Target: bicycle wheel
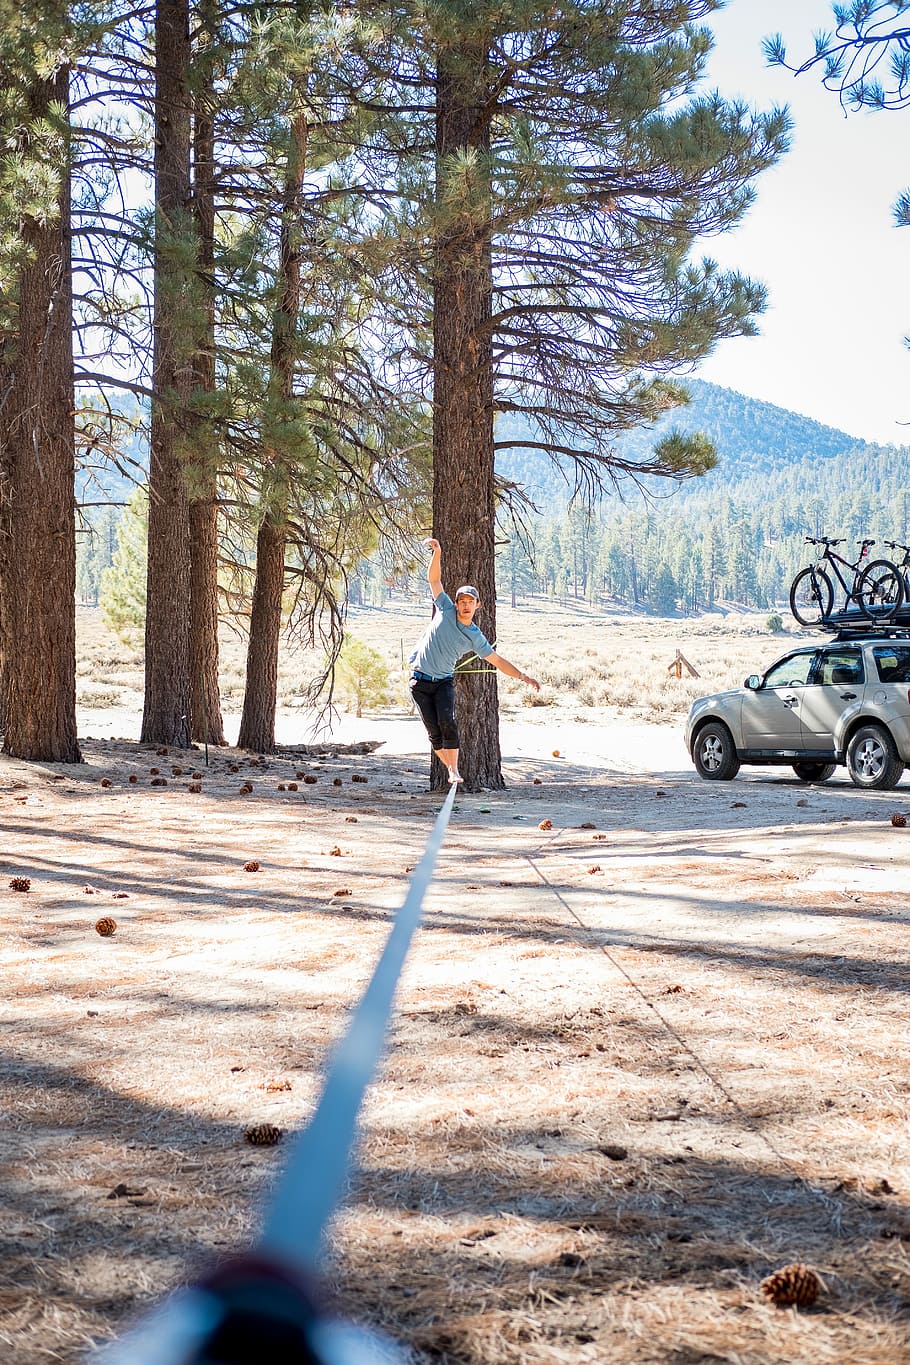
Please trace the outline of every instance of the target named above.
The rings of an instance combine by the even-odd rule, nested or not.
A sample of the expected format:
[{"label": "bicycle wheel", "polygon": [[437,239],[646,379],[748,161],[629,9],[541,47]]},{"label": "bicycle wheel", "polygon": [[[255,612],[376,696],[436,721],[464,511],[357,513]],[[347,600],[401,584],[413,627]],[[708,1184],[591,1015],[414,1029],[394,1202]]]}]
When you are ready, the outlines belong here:
[{"label": "bicycle wheel", "polygon": [[904,585],[900,574],[894,565],[886,560],[877,560],[870,563],[860,574],[854,594],[859,608],[868,619],[878,622],[889,622],[893,619],[904,600]]},{"label": "bicycle wheel", "polygon": [[814,565],[800,571],[793,580],[790,592],[790,606],[792,614],[802,626],[813,627],[823,624],[830,614],[834,598],[834,594],[830,579],[822,569]]}]

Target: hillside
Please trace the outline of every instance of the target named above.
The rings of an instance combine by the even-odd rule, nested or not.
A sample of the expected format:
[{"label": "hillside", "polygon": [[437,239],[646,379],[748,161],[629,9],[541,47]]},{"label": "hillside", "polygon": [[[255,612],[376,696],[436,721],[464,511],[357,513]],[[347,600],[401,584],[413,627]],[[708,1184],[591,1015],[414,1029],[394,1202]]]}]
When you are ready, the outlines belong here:
[{"label": "hillside", "polygon": [[[882,449],[814,420],[707,382],[694,379],[686,381],[693,399],[690,404],[664,416],[652,429],[638,428],[622,434],[616,441],[617,451],[624,456],[641,460],[669,431],[704,432],[715,443],[719,456],[718,469],[697,484],[702,491],[722,485],[728,492],[738,481],[778,474],[806,462],[817,469],[819,462],[856,452],[866,457]],[[506,477],[524,485],[538,506],[551,508],[554,501],[564,504],[572,492],[572,484],[542,452],[518,449],[500,452],[496,467]],[[497,440],[534,439],[530,424],[508,416],[497,421]]]}]

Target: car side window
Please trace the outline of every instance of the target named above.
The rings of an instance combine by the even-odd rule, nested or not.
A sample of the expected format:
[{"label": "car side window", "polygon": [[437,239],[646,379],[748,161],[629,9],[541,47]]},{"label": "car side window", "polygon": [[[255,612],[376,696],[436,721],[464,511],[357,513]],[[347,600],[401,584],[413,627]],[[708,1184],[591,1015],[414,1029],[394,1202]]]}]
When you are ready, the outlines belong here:
[{"label": "car side window", "polygon": [[910,683],[910,647],[897,645],[883,645],[874,647],[873,653],[879,680],[883,682],[902,683]]},{"label": "car side window", "polygon": [[807,651],[789,656],[772,666],[765,675],[763,685],[765,689],[785,686],[803,686],[807,683],[815,656],[815,651]]},{"label": "car side window", "polygon": [[832,649],[821,654],[813,681],[822,685],[861,685],[864,681],[864,666],[860,649]]}]

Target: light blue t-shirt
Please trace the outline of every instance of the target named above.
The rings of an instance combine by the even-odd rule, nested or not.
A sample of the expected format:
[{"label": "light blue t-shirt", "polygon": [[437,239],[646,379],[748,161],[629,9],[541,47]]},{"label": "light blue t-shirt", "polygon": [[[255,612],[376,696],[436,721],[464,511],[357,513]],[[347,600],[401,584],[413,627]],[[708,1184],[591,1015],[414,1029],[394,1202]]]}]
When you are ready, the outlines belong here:
[{"label": "light blue t-shirt", "polygon": [[479,628],[475,625],[465,626],[458,623],[455,602],[443,591],[435,598],[436,610],[426,631],[409,658],[411,667],[436,679],[451,676],[459,659],[468,652],[472,652],[483,660],[495,651]]}]

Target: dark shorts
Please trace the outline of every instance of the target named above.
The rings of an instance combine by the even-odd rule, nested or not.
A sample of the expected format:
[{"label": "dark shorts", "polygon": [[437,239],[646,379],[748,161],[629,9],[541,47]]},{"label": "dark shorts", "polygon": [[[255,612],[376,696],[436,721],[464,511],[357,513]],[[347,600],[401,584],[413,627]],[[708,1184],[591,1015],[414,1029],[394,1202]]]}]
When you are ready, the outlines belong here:
[{"label": "dark shorts", "polygon": [[409,684],[412,697],[419,710],[433,749],[459,749],[459,740],[455,712],[455,692],[454,677],[434,681],[412,675]]}]

